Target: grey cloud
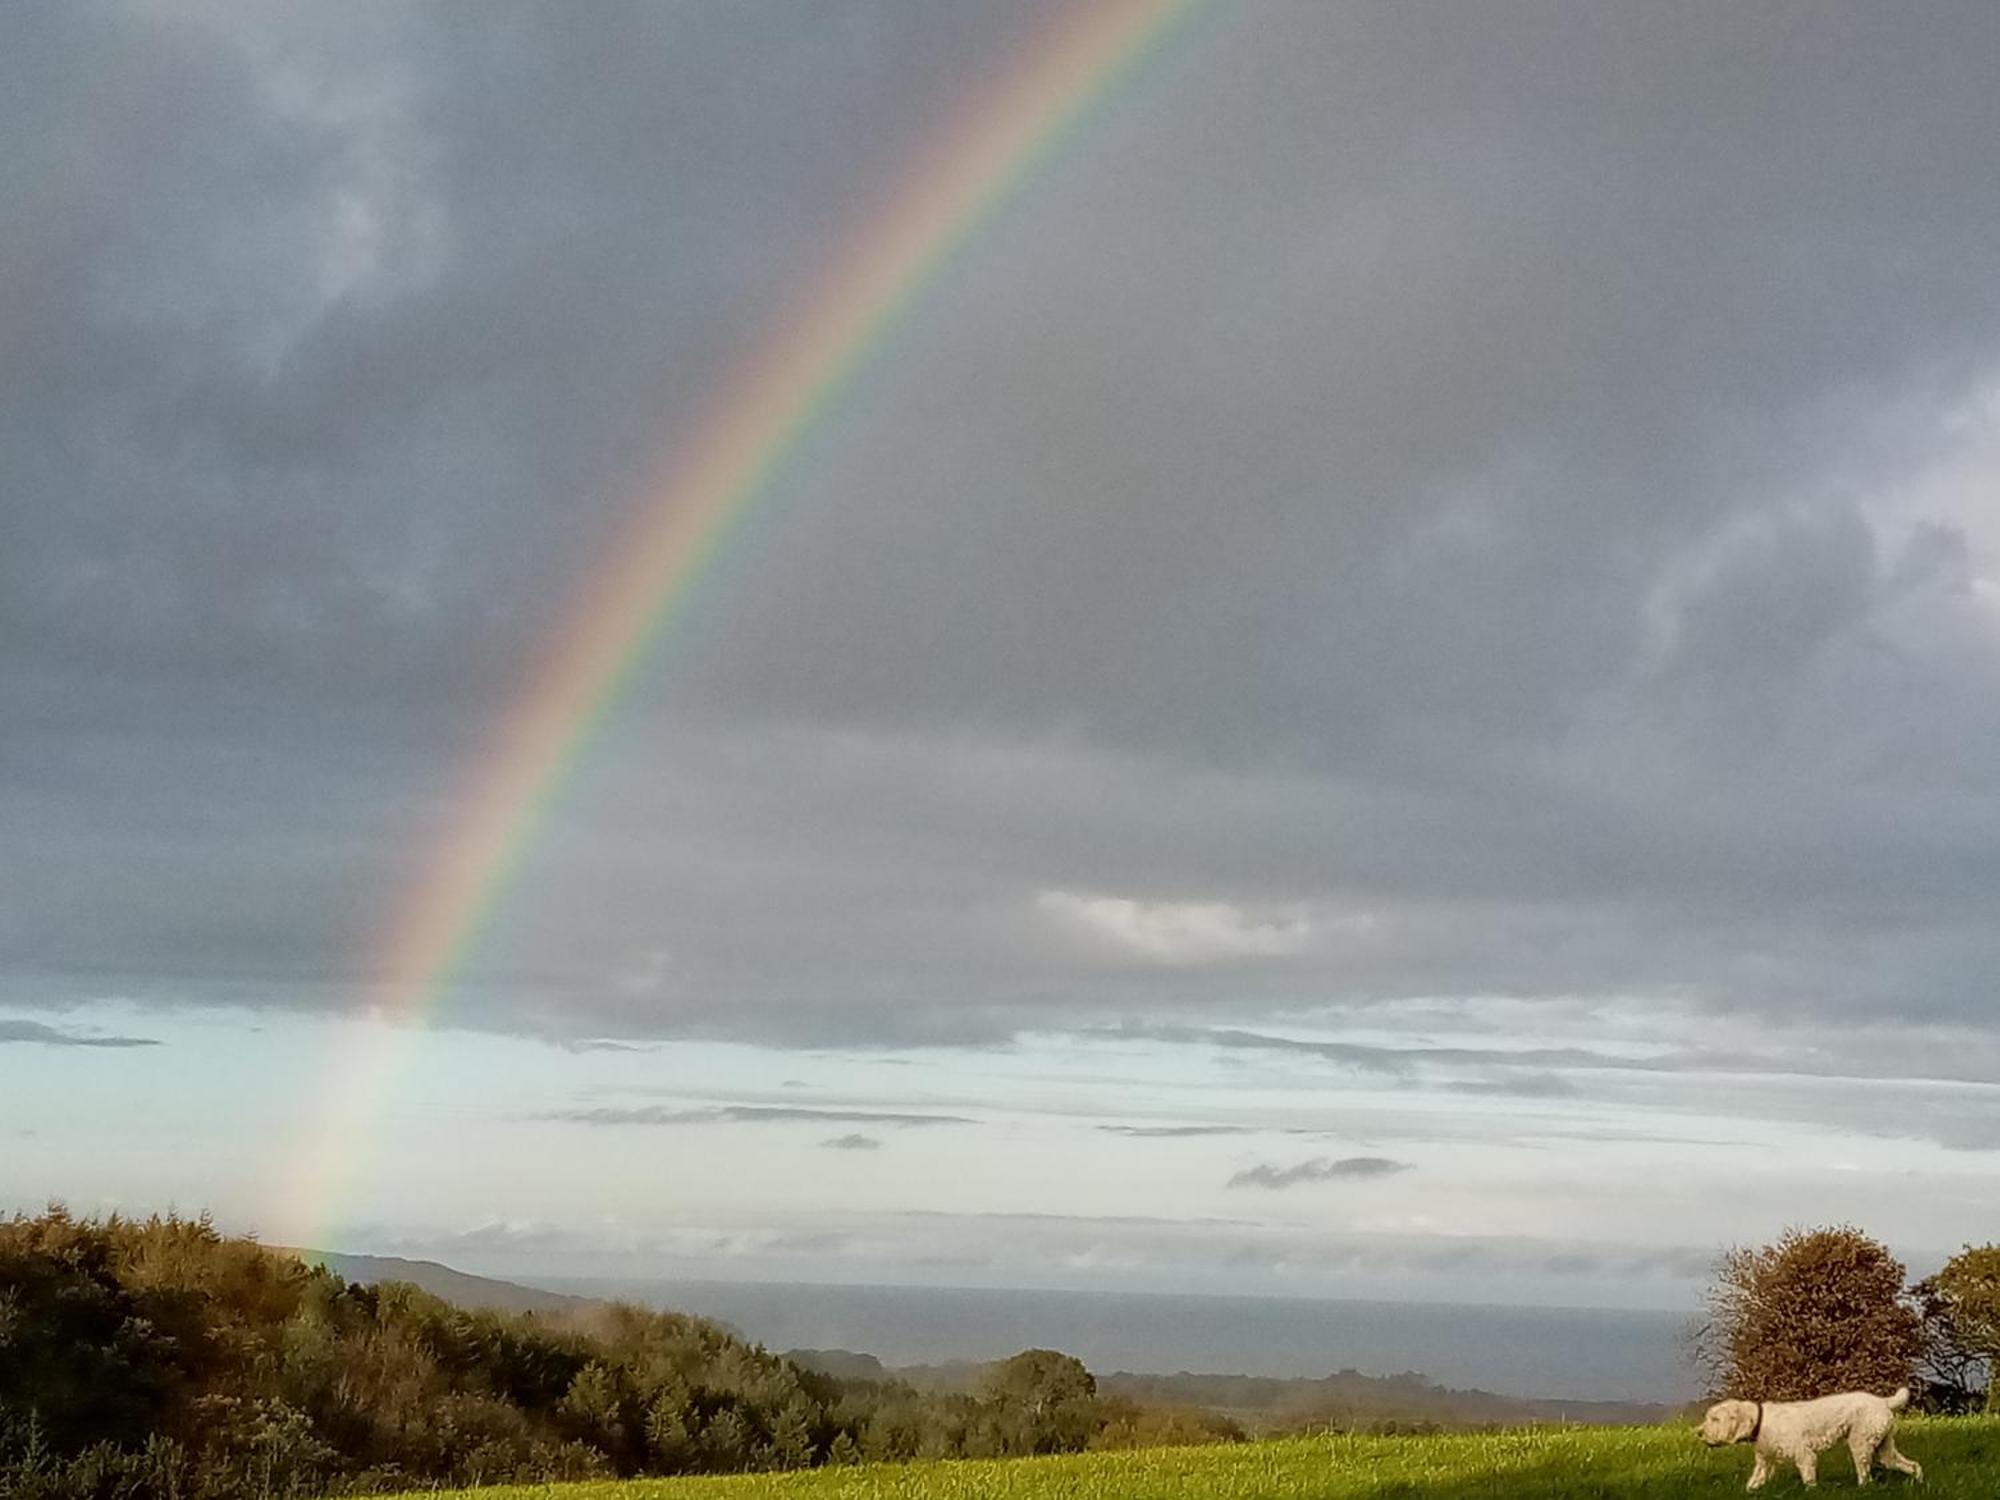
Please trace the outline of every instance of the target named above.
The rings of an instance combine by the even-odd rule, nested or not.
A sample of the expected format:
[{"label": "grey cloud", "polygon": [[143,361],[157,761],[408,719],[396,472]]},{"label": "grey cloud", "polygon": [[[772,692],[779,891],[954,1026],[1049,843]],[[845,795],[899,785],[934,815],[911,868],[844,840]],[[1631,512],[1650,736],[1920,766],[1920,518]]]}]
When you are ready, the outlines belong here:
[{"label": "grey cloud", "polygon": [[1245,1242],[1231,1253],[1237,1266],[1313,1266],[1324,1271],[1402,1271],[1422,1274],[1525,1275],[1593,1275],[1621,1280],[1654,1277],[1697,1282],[1711,1274],[1716,1254],[1714,1248],[1674,1245],[1655,1247],[1522,1238],[1478,1237],[1444,1240],[1392,1235],[1332,1239],[1307,1247],[1284,1242]]},{"label": "grey cloud", "polygon": [[1338,1159],[1315,1158],[1284,1168],[1271,1164],[1262,1164],[1237,1172],[1226,1183],[1229,1188],[1255,1187],[1273,1190],[1280,1190],[1304,1184],[1381,1178],[1410,1170],[1412,1164],[1381,1157],[1361,1156]]},{"label": "grey cloud", "polygon": [[65,1029],[26,1019],[0,1019],[0,1044],[22,1043],[71,1048],[102,1048],[119,1049],[159,1046],[155,1039],[113,1034],[95,1034]]},{"label": "grey cloud", "polygon": [[[1307,1056],[1366,1071],[1407,1079],[1425,1065],[1542,1069],[1527,1079],[1494,1086],[1510,1088],[1514,1082],[1543,1087],[1560,1081],[1546,1069],[1601,1069],[1674,1072],[1732,1066],[1740,1069],[1757,1066],[1762,1059],[1726,1054],[1709,1054],[1685,1049],[1647,1056],[1634,1056],[1576,1047],[1481,1048],[1422,1044],[1395,1047],[1368,1043],[1288,1037],[1233,1028],[1209,1028],[1128,1023],[1103,1033],[1185,1044],[1205,1044],[1229,1050],[1269,1051]],[[1485,1086],[1476,1082],[1452,1085],[1477,1090]]]},{"label": "grey cloud", "polygon": [[1898,1078],[1817,1078],[1805,1076],[1750,1081],[1708,1080],[1698,1094],[1682,1097],[1641,1094],[1637,1099],[1649,1107],[1683,1114],[1800,1123],[1896,1141],[1929,1141],[1950,1151],[2000,1151],[2000,1087],[1984,1082]]},{"label": "grey cloud", "polygon": [[443,1236],[426,1247],[449,1252],[488,1251],[531,1251],[557,1247],[566,1243],[566,1232],[557,1226],[535,1223],[517,1223],[495,1220]]},{"label": "grey cloud", "polygon": [[1256,1221],[1218,1216],[1199,1216],[1176,1218],[1153,1215],[1093,1215],[1022,1211],[952,1212],[928,1210],[898,1210],[887,1212],[884,1217],[917,1221],[941,1220],[974,1223],[1001,1221],[1032,1225],[1044,1224],[1095,1227],[1141,1227],[1168,1228],[1257,1227]]},{"label": "grey cloud", "polygon": [[[1325,1004],[1440,995],[1645,996],[1690,1015],[1897,1019],[1990,1031],[2000,889],[2000,642],[1991,625],[1991,516],[1932,474],[1955,460],[1973,474],[2000,347],[1991,8],[1495,7],[1470,17],[1420,4],[1367,12],[1300,4],[1193,31],[1038,172],[916,302],[701,581],[558,806],[460,975],[459,1021],[532,1035],[733,1037],[794,1045],[963,1042],[1139,1014],[1230,1028]],[[793,310],[966,91],[1040,24],[1026,9],[873,0],[801,27],[788,5],[475,12],[349,7],[329,26],[228,2],[194,12],[44,10],[13,24],[0,66],[0,126],[19,165],[0,193],[0,694],[6,698],[0,1001],[131,992],[144,1004],[350,1007],[412,892],[469,812],[468,774],[655,473],[701,428],[741,353]],[[1045,930],[1034,899],[1047,889],[1303,909],[1327,945],[1282,967],[1136,975]],[[1320,1054],[1363,1071],[1642,1069],[1581,1042],[1534,1056]]]},{"label": "grey cloud", "polygon": [[[1661,1282],[1676,1301],[1709,1274],[1715,1252],[1713,1246],[1623,1244],[1553,1237],[1378,1235],[1343,1233],[1239,1218],[1001,1212],[967,1213],[892,1211],[814,1216],[810,1223],[748,1231],[732,1226],[687,1225],[668,1232],[634,1234],[575,1227],[565,1231],[571,1251],[621,1258],[633,1272],[659,1278],[662,1266],[691,1255],[738,1262],[763,1260],[791,1270],[787,1257],[835,1254],[874,1259],[887,1268],[1047,1270],[1079,1256],[1132,1274],[1224,1266],[1234,1271],[1270,1276],[1266,1290],[1298,1289],[1316,1277],[1367,1277],[1407,1289],[1406,1277],[1445,1277],[1470,1290],[1500,1278],[1595,1277],[1606,1283]],[[450,1248],[448,1236],[424,1242],[436,1254]]]},{"label": "grey cloud", "polygon": [[543,1120],[598,1126],[672,1126],[745,1123],[844,1122],[915,1127],[976,1124],[973,1119],[956,1115],[741,1105],[685,1107],[646,1105],[625,1107],[605,1106],[548,1111],[534,1117]]},{"label": "grey cloud", "polygon": [[858,1133],[851,1133],[825,1140],[820,1143],[822,1148],[844,1151],[875,1151],[881,1149],[882,1143],[879,1139]]},{"label": "grey cloud", "polygon": [[1587,1047],[1442,1045],[1419,1041],[1402,1046],[1283,1035],[1229,1027],[1207,1027],[1129,1021],[1086,1034],[1111,1039],[1128,1037],[1172,1044],[1315,1059],[1365,1073],[1465,1094],[1557,1098],[1582,1092],[1576,1074],[1638,1075],[1781,1076],[1802,1081],[1848,1079],[1873,1088],[1901,1079],[1930,1079],[1982,1085],[2000,1079],[2000,1053],[1993,1038],[1959,1029],[1834,1028],[1824,1035],[1803,1038],[1750,1027],[1737,1028],[1737,1047],[1660,1045],[1661,1034],[1687,1030],[1684,1016],[1656,1029],[1639,1050],[1619,1052]]},{"label": "grey cloud", "polygon": [[[1934,1141],[1947,1150],[1970,1152],[2000,1152],[2000,1124],[1996,1124],[1990,1114],[1968,1114],[1959,1117],[1927,1120],[1917,1127],[1916,1134]],[[1903,1137],[1907,1132],[1892,1130],[1884,1133]]]}]

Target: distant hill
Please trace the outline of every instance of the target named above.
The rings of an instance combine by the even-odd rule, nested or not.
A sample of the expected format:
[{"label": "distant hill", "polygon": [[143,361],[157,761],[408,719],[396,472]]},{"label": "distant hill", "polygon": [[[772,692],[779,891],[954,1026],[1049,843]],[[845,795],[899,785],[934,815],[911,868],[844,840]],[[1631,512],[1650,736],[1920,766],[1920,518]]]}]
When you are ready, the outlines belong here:
[{"label": "distant hill", "polygon": [[[1540,1424],[1619,1425],[1658,1423],[1678,1410],[1667,1404],[1519,1398],[1479,1390],[1445,1388],[1417,1374],[1376,1377],[1349,1370],[1318,1378],[1267,1378],[1225,1374],[1150,1375],[1121,1372],[1098,1375],[1098,1392],[1146,1407],[1194,1408],[1227,1417],[1249,1432],[1270,1434],[1331,1427],[1346,1430],[1423,1427],[1456,1429],[1510,1427]],[[873,1356],[849,1350],[803,1349],[787,1350],[783,1357],[796,1365],[847,1381],[897,1381],[929,1393],[964,1394],[977,1389],[988,1365],[974,1362],[888,1367]]]},{"label": "distant hill", "polygon": [[1096,1371],[1215,1371],[1275,1378],[1319,1378],[1348,1367],[1382,1377],[1415,1370],[1446,1387],[1534,1397],[1670,1402],[1698,1395],[1700,1379],[1683,1358],[1686,1310],[1526,1307],[1105,1291],[720,1282],[662,1277],[586,1278],[534,1275],[535,1284],[578,1295],[669,1308],[727,1322],[775,1349],[866,1350],[892,1369],[998,1359],[1030,1346],[1061,1349]]},{"label": "distant hill", "polygon": [[307,1264],[322,1267],[355,1284],[398,1282],[409,1283],[453,1305],[472,1310],[558,1314],[578,1311],[594,1305],[593,1300],[465,1273],[436,1262],[272,1246],[277,1253],[293,1255]]},{"label": "distant hill", "polygon": [[1670,1404],[1512,1397],[1481,1390],[1445,1388],[1416,1373],[1379,1377],[1348,1370],[1315,1379],[1281,1379],[1222,1374],[1151,1375],[1122,1372],[1099,1376],[1099,1391],[1144,1405],[1194,1406],[1230,1417],[1252,1433],[1276,1433],[1331,1427],[1355,1431],[1416,1424],[1448,1428],[1512,1427],[1535,1424],[1624,1425],[1659,1423],[1680,1410]]},{"label": "distant hill", "polygon": [[784,1351],[782,1357],[799,1367],[843,1381],[858,1381],[878,1384],[900,1378],[898,1373],[890,1370],[874,1355],[845,1350],[799,1348]]},{"label": "distant hill", "polygon": [[[1100,1392],[1149,1407],[1196,1408],[1228,1417],[1252,1433],[1281,1433],[1321,1427],[1363,1429],[1413,1425],[1453,1428],[1516,1426],[1533,1424],[1614,1425],[1657,1422],[1676,1414],[1677,1406],[1653,1403],[1525,1398],[1440,1385],[1420,1375],[1372,1376],[1348,1370],[1317,1378],[1275,1378],[1225,1374],[1142,1374],[1123,1371],[1098,1376]],[[462,1272],[437,1262],[285,1248],[284,1252],[357,1283],[406,1282],[461,1308],[564,1316],[602,1305],[602,1299],[560,1293]],[[781,1356],[797,1366],[843,1380],[878,1384],[893,1381],[936,1395],[974,1392],[989,1365],[975,1361],[889,1366],[872,1354],[843,1349],[794,1348]]]}]

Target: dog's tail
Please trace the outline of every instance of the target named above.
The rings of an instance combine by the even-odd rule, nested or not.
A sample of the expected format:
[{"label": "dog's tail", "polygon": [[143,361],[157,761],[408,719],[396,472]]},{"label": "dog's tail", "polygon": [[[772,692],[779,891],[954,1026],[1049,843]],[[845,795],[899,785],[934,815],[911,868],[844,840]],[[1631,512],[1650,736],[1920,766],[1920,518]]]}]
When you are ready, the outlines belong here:
[{"label": "dog's tail", "polygon": [[1893,1395],[1888,1398],[1886,1403],[1890,1410],[1894,1411],[1903,1409],[1909,1402],[1911,1395],[1910,1389],[1906,1386],[1898,1389]]}]

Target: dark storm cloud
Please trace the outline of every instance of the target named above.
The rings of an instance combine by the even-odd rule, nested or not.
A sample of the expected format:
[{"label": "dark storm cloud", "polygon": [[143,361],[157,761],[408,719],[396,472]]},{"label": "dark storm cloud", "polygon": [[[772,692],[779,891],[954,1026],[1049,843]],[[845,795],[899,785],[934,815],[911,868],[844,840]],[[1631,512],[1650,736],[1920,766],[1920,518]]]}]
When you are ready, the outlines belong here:
[{"label": "dark storm cloud", "polygon": [[1337,1159],[1317,1158],[1282,1168],[1272,1164],[1261,1164],[1238,1172],[1231,1176],[1226,1185],[1231,1188],[1256,1187],[1273,1190],[1280,1190],[1300,1185],[1336,1181],[1369,1180],[1397,1174],[1411,1169],[1411,1164],[1381,1157],[1362,1156]]},{"label": "dark storm cloud", "polygon": [[[463,969],[452,1016],[538,1035],[931,1043],[1168,1012],[1194,1025],[1415,996],[1643,996],[1704,1014],[1988,1027],[2000,941],[2000,539],[1981,485],[2000,442],[1994,56],[2000,16],[1987,6],[1335,7],[1205,12],[936,280],[747,519],[559,804]],[[0,184],[0,822],[0,997],[350,1006],[428,856],[467,816],[466,771],[662,456],[704,421],[728,363],[805,288],[1038,14],[882,0],[800,23],[793,6],[468,10],[359,6],[292,19],[225,4],[173,13],[43,7],[5,22],[0,111],[12,165]],[[1321,1052],[1364,1071],[1641,1069],[1586,1044],[1525,1054]],[[1062,926],[1038,900],[1051,891],[1145,902],[1137,928]]]},{"label": "dark storm cloud", "polygon": [[20,1043],[71,1048],[108,1048],[117,1049],[159,1046],[156,1040],[134,1036],[95,1034],[61,1028],[30,1020],[0,1018],[0,1045]]}]

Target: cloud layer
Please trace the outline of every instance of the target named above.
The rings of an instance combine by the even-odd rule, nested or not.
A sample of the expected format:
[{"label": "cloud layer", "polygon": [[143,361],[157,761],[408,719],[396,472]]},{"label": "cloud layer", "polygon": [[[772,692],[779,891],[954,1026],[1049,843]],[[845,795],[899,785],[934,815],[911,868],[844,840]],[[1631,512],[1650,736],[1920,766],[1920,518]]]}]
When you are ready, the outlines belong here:
[{"label": "cloud layer", "polygon": [[136,1048],[157,1046],[153,1039],[113,1034],[108,1035],[66,1028],[27,1019],[0,1018],[0,1044],[23,1043],[57,1047],[82,1048]]},{"label": "cloud layer", "polygon": [[1358,1156],[1337,1159],[1313,1158],[1285,1168],[1265,1163],[1237,1172],[1228,1180],[1231,1188],[1255,1187],[1270,1190],[1280,1190],[1306,1184],[1377,1179],[1410,1170],[1412,1164],[1375,1156]]},{"label": "cloud layer", "polygon": [[[584,1107],[550,1112],[539,1117],[547,1121],[602,1126],[680,1126],[757,1123],[858,1123],[912,1127],[974,1124],[969,1117],[950,1115],[751,1105],[727,1105],[684,1107],[645,1105]],[[852,1135],[840,1138],[849,1144],[864,1138]]]},{"label": "cloud layer", "polygon": [[[2000,939],[2000,599],[2000,342],[1991,9],[1492,9],[1289,7],[1199,23],[1039,172],[910,308],[702,579],[549,815],[460,972],[459,1023],[582,1043],[705,1035],[801,1045],[929,1044],[1127,1020],[1250,1033],[1282,1016],[1468,995],[1548,1006],[1644,999],[1726,1054],[1728,1017],[1757,1016],[1812,1069],[1806,1037],[1867,1022],[1990,1035]],[[0,111],[17,162],[0,195],[0,640],[5,737],[0,1003],[55,1006],[96,996],[340,1013],[362,1004],[398,914],[479,808],[475,768],[661,465],[709,420],[730,368],[894,194],[958,98],[1037,32],[1041,10],[874,0],[804,27],[788,6],[469,13],[358,6],[329,26],[217,0],[188,8],[48,8],[9,23]],[[1581,1039],[1541,1057],[1347,1056],[1385,1073],[1491,1062],[1456,1086],[1556,1098],[1572,1065],[1646,1071]]]}]

